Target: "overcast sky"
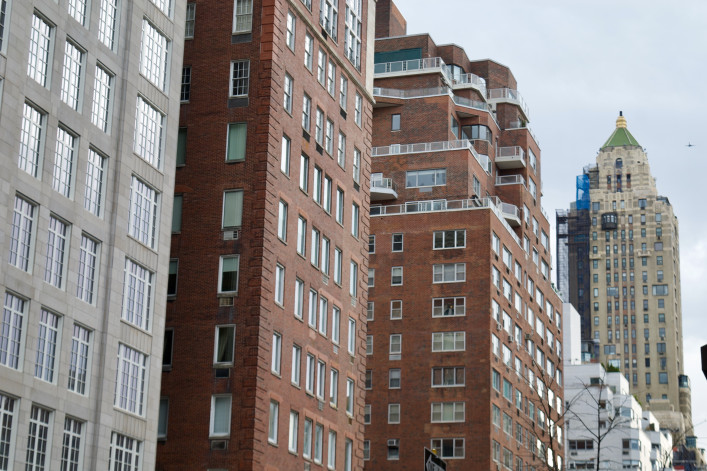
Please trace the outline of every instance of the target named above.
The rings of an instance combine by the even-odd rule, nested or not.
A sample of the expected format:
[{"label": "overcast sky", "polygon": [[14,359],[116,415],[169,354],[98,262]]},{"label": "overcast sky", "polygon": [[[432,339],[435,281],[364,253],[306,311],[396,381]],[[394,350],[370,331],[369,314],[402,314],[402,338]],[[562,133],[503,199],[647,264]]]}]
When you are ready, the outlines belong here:
[{"label": "overcast sky", "polygon": [[530,107],[530,126],[537,136],[542,152],[544,193],[543,206],[554,222],[555,209],[568,208],[575,197],[575,176],[581,174],[583,166],[595,162],[597,151],[613,131],[619,110],[623,111],[632,134],[646,150],[659,193],[669,198],[680,223],[683,329],[685,370],[692,382],[693,423],[702,448],[707,444],[707,381],[701,371],[699,347],[707,342],[707,318],[704,297],[707,292],[707,200],[703,191],[707,183],[707,1],[675,2],[612,0],[533,1],[415,0],[394,0],[408,22],[408,34],[429,32],[437,44],[455,43],[464,48],[470,60],[490,58],[510,67],[518,83],[518,89]]}]

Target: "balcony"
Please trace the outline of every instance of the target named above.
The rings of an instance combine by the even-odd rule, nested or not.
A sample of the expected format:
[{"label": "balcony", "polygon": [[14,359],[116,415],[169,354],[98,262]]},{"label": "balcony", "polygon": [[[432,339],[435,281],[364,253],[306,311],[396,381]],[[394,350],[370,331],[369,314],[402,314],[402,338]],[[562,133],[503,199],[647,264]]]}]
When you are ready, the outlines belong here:
[{"label": "balcony", "polygon": [[457,105],[464,107],[471,108],[477,110],[489,112],[489,105],[485,102],[462,97],[454,95],[452,95],[453,102]]},{"label": "balcony", "polygon": [[391,178],[379,178],[377,179],[371,179],[371,185],[370,198],[372,202],[379,201],[386,201],[398,199],[397,188]]},{"label": "balcony", "polygon": [[501,176],[497,176],[496,179],[495,185],[498,186],[511,185],[515,185],[519,184],[525,186],[526,183],[524,177],[521,175],[505,175]]},{"label": "balcony", "polygon": [[518,106],[522,112],[526,121],[529,121],[529,111],[527,105],[518,91],[508,88],[499,88],[497,89],[492,89],[488,90],[488,100],[490,104],[503,103],[509,103]]},{"label": "balcony", "polygon": [[525,151],[519,146],[510,146],[508,147],[499,147],[497,150],[495,162],[499,169],[517,169],[526,167]]},{"label": "balcony", "polygon": [[469,210],[490,209],[499,219],[520,248],[522,248],[520,239],[511,227],[512,224],[520,225],[520,212],[517,207],[511,204],[504,203],[497,197],[488,197],[484,198],[476,198],[457,200],[448,200],[442,199],[438,200],[412,201],[401,204],[393,205],[372,205],[370,208],[370,217],[437,212],[448,212]]},{"label": "balcony", "polygon": [[478,91],[483,97],[487,97],[486,80],[472,73],[463,74],[453,79],[453,88],[455,89],[472,88]]},{"label": "balcony", "polygon": [[462,150],[466,149],[471,153],[487,174],[491,175],[491,162],[488,156],[478,153],[473,146],[473,141],[462,139],[463,140],[443,141],[422,143],[406,144],[395,144],[387,146],[373,147],[371,151],[371,156],[376,157],[390,155],[398,155],[418,153],[438,152],[445,151]]},{"label": "balcony", "polygon": [[374,64],[374,75],[376,78],[409,74],[414,74],[436,72],[440,72],[448,79],[446,71],[444,67],[445,63],[439,56],[433,58],[414,59],[412,60],[380,63]]}]

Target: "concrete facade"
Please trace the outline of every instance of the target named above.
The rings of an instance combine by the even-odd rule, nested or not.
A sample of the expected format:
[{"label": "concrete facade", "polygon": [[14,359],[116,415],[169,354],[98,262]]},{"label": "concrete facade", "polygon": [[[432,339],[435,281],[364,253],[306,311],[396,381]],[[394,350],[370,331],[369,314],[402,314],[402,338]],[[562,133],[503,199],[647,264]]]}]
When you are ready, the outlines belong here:
[{"label": "concrete facade", "polygon": [[179,85],[183,40],[184,3],[171,1],[2,0],[0,7],[0,203],[0,290],[3,300],[0,334],[0,412],[3,431],[0,446],[0,469],[151,469],[155,461],[158,412],[177,130]]},{"label": "concrete facade", "polygon": [[[541,163],[539,147],[527,125],[529,112],[517,90],[515,78],[507,67],[488,60],[470,61],[463,49],[454,45],[437,46],[428,34],[404,35],[377,38],[374,88],[371,213],[366,390],[365,470],[402,470],[422,468],[423,448],[434,449],[447,463],[447,470],[542,468],[544,460],[560,470],[563,462],[562,429],[562,305],[550,282],[549,224],[541,208]],[[400,33],[402,22],[391,2],[379,2],[376,30],[382,34]]]},{"label": "concrete facade", "polygon": [[[177,170],[175,195],[182,203],[181,224],[172,235],[172,259],[179,264],[167,309],[167,337],[172,341],[170,361],[164,365],[162,397],[169,404],[168,427],[158,446],[157,469],[236,469],[241,470],[362,469],[364,353],[369,188],[372,81],[371,57],[373,1],[328,2],[292,0],[202,0],[186,4],[193,11],[192,34],[185,42],[184,66],[190,70],[189,94],[183,95],[180,120],[183,158]],[[326,7],[339,4],[338,16]]]}]

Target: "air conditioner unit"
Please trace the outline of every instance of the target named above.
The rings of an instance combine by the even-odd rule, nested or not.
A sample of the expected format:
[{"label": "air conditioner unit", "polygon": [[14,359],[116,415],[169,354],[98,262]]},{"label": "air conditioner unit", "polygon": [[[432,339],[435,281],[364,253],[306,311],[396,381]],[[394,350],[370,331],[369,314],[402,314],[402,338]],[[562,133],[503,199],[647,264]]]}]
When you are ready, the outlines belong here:
[{"label": "air conditioner unit", "polygon": [[525,340],[530,340],[532,338],[532,334],[530,333],[526,333],[525,336]]},{"label": "air conditioner unit", "polygon": [[236,229],[234,230],[227,230],[223,232],[223,240],[225,241],[234,240],[238,240],[240,237],[240,229]]},{"label": "air conditioner unit", "polygon": [[496,328],[499,332],[501,329],[501,324],[497,322],[496,324]]},{"label": "air conditioner unit", "polygon": [[513,336],[509,335],[508,336],[508,341],[509,343],[513,343]]},{"label": "air conditioner unit", "polygon": [[665,341],[665,337],[663,336],[660,337],[661,341]]},{"label": "air conditioner unit", "polygon": [[221,297],[223,298],[219,298],[219,306],[222,307],[233,306],[234,301],[234,297]]},{"label": "air conditioner unit", "polygon": [[388,447],[398,447],[399,445],[399,439],[388,439],[387,444]]},{"label": "air conditioner unit", "polygon": [[211,450],[227,450],[228,444],[228,440],[211,440],[210,446]]}]

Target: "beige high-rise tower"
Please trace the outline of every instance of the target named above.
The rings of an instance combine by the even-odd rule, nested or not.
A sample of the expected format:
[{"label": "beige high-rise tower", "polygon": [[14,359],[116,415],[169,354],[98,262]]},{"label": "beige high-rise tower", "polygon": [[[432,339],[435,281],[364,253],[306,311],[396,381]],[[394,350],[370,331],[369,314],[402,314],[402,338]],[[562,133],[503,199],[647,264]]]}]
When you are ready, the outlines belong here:
[{"label": "beige high-rise tower", "polygon": [[[601,148],[595,164],[584,169],[584,181],[588,183],[589,193],[570,210],[570,218],[585,219],[587,224],[574,224],[568,239],[576,241],[579,232],[586,232],[584,244],[568,244],[578,263],[568,269],[570,280],[570,300],[584,306],[583,340],[595,345],[594,353],[600,362],[619,369],[629,381],[632,394],[667,421],[680,434],[691,433],[689,382],[683,373],[682,330],[678,220],[667,197],[659,195],[646,153],[628,130],[625,119],[621,114],[616,121],[616,129]],[[589,271],[585,269],[580,264],[588,264]],[[590,280],[582,280],[588,272]]]}]

